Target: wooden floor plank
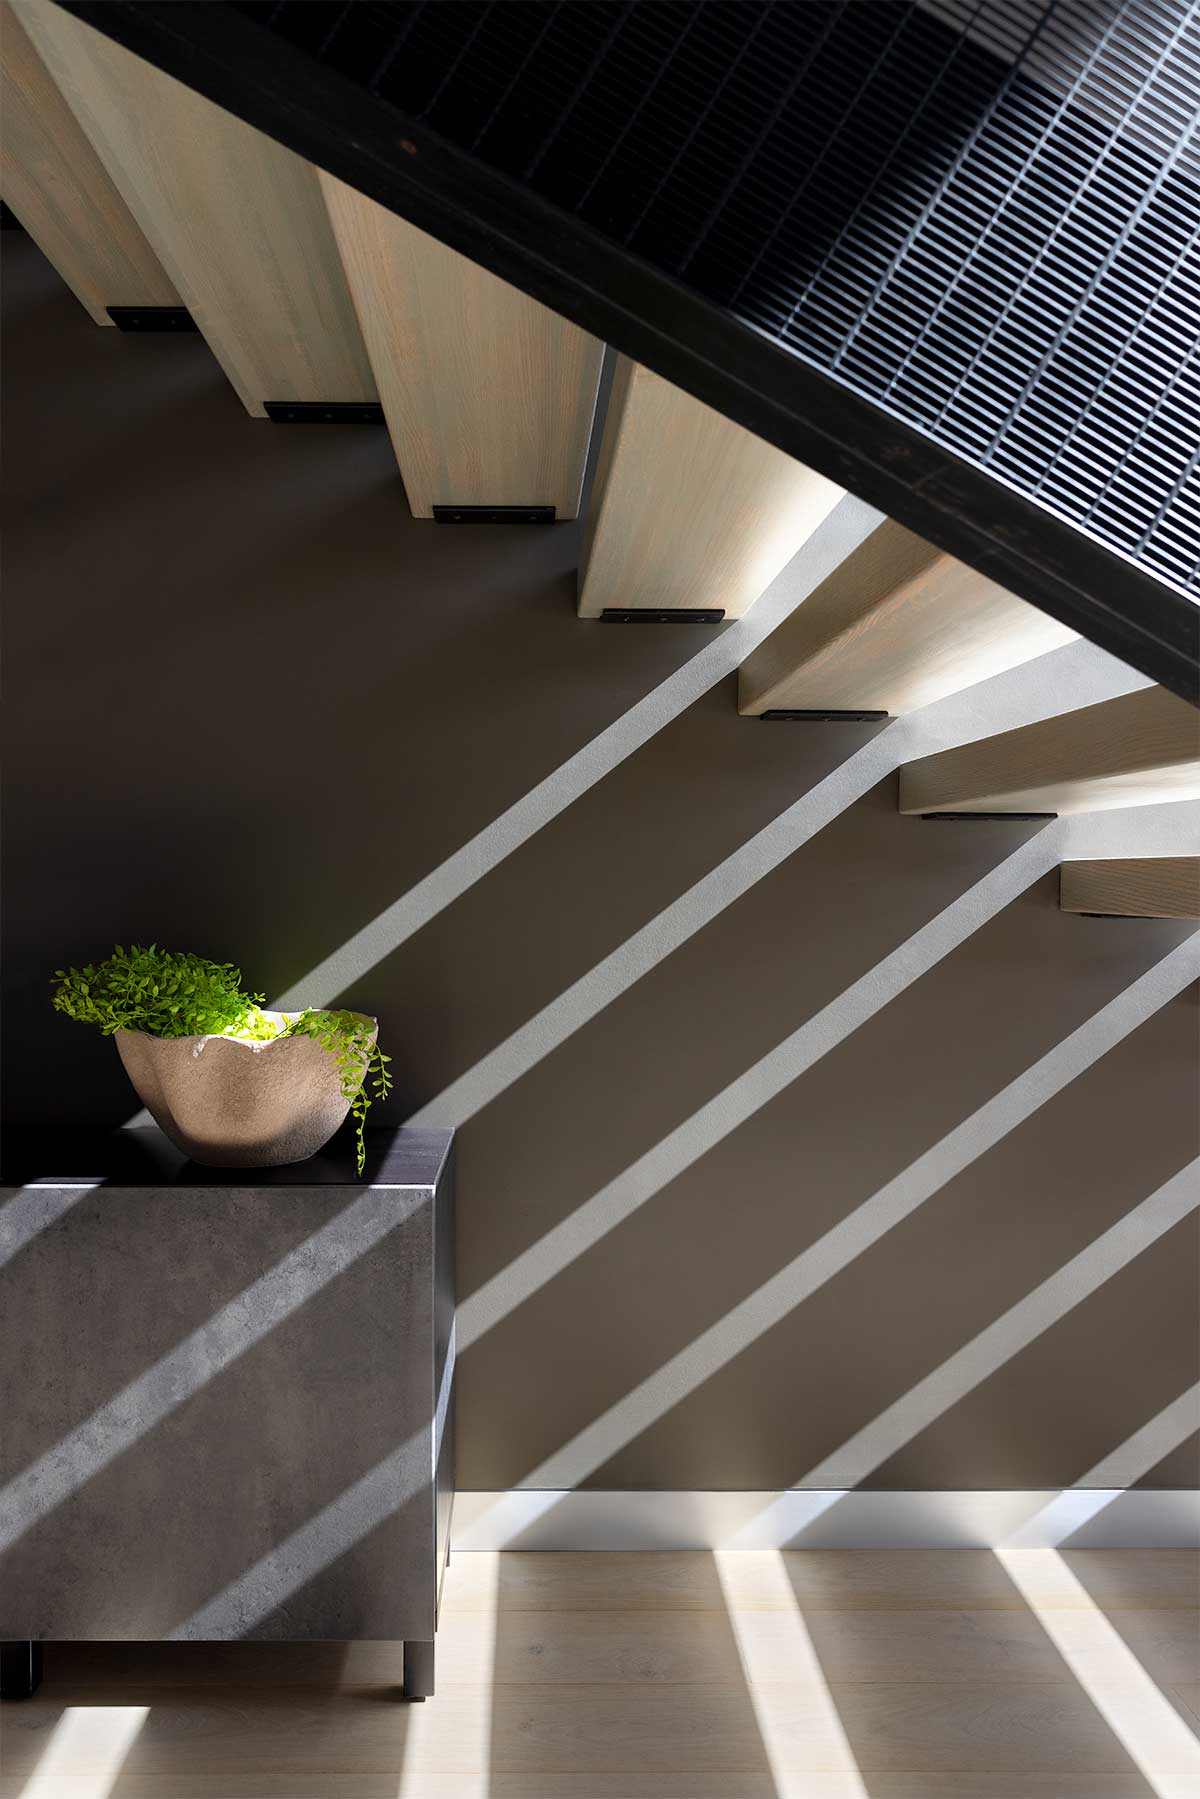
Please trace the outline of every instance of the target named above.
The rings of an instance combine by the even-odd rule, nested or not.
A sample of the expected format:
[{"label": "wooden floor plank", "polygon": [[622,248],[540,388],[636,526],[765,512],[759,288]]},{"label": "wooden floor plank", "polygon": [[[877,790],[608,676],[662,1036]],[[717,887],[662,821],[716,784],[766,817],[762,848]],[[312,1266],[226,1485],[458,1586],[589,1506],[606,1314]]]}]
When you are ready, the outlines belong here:
[{"label": "wooden floor plank", "polygon": [[[888,1610],[1027,1609],[1026,1602],[991,1551],[796,1551],[782,1552],[789,1579],[806,1610]],[[499,1559],[499,1602],[504,1610],[724,1610],[724,1597],[712,1557],[701,1552],[503,1553]],[[1097,1604],[1128,1609],[1195,1608],[1200,1601],[1200,1556],[1189,1550],[1071,1551],[1064,1558]],[[741,1553],[727,1562],[730,1601],[742,1610],[779,1607],[774,1551]],[[490,1555],[455,1555],[443,1602],[446,1611],[493,1609],[494,1574]],[[1056,1582],[1037,1600],[1054,1606],[1064,1603]]]},{"label": "wooden floor plank", "polygon": [[[989,1611],[903,1614],[856,1612],[805,1615],[805,1626],[825,1678],[831,1682],[988,1683],[998,1686],[1013,1682],[1075,1683],[1075,1677],[1111,1666],[1111,1624],[1103,1613],[1080,1610],[1062,1614],[1057,1626],[1060,1645],[1073,1658],[1071,1669],[1032,1613]],[[1121,1612],[1119,1634],[1138,1662],[1159,1686],[1191,1681],[1200,1670],[1200,1612],[1180,1611]],[[778,1613],[736,1613],[739,1638],[754,1667],[778,1668],[780,1679],[788,1679],[788,1646],[794,1637],[794,1622]]]},{"label": "wooden floor plank", "polygon": [[1189,1713],[1200,1727],[1200,1682],[1174,1683],[1171,1688],[1171,1696],[1176,1701],[1182,1712]]},{"label": "wooden floor plank", "polygon": [[[419,1711],[396,1699],[346,1693],[333,1701],[282,1693],[253,1696],[184,1689],[152,1706],[125,1764],[130,1774],[159,1777],[168,1796],[175,1776],[202,1774],[287,1778],[319,1771],[332,1782],[345,1775],[441,1772],[755,1773],[769,1767],[753,1706],[744,1688],[703,1684],[668,1688],[645,1685],[559,1689],[532,1685],[481,1695],[450,1687]],[[1066,1683],[924,1684],[835,1682],[830,1688],[845,1735],[830,1727],[827,1694],[797,1682],[784,1706],[776,1705],[771,1748],[776,1765],[800,1772],[1128,1772],[1127,1758],[1112,1730],[1080,1687]],[[39,1744],[11,1725],[6,1731],[6,1773],[27,1773],[36,1762]],[[64,1773],[86,1773],[98,1766],[85,1747]],[[1123,1693],[1125,1716],[1141,1717],[1139,1694]]]},{"label": "wooden floor plank", "polygon": [[[439,1637],[438,1690],[454,1685],[566,1685],[736,1683],[742,1673],[738,1642],[757,1668],[776,1668],[786,1681],[795,1614],[778,1611],[738,1612],[736,1639],[727,1614],[719,1612],[527,1612],[502,1613],[498,1623],[485,1614],[462,1612],[447,1618]],[[864,1681],[1059,1681],[1073,1678],[1037,1620],[1027,1611],[849,1612],[808,1614],[807,1627],[827,1678]],[[57,1689],[66,1692],[120,1694],[129,1702],[152,1703],[156,1694],[184,1686],[312,1687],[337,1692],[400,1686],[403,1646],[393,1643],[340,1645],[266,1644],[62,1645],[51,1652]],[[1200,1611],[1131,1610],[1120,1613],[1120,1635],[1156,1683],[1178,1685],[1200,1680]],[[1084,1609],[1068,1614],[1062,1629],[1080,1668],[1106,1660],[1105,1615]]]},{"label": "wooden floor plank", "polygon": [[[137,1799],[865,1799],[1095,1799],[1145,1799],[1155,1791],[1121,1742],[1152,1742],[1165,1697],[1179,1717],[1200,1722],[1196,1557],[1174,1552],[1078,1552],[1067,1558],[1083,1592],[1060,1580],[1046,1584],[1055,1640],[990,1553],[791,1553],[782,1559],[770,1553],[722,1557],[726,1610],[713,1558],[704,1554],[455,1556],[447,1583],[435,1701],[415,1708],[400,1699],[398,1644],[62,1645],[48,1649],[46,1683],[31,1703],[5,1708],[0,1799],[20,1799],[36,1770],[35,1799]],[[111,1785],[102,1775],[104,1721],[121,1705],[149,1709]],[[1162,1754],[1154,1773],[1178,1782],[1191,1743],[1186,1732]],[[1114,1630],[1133,1658],[1112,1658]]]},{"label": "wooden floor plank", "polygon": [[[336,1799],[864,1799],[864,1782],[857,1774],[793,1773],[649,1774],[434,1773],[421,1775],[419,1788],[410,1785],[401,1770],[389,1775],[363,1774],[342,1776],[335,1787]],[[872,1773],[867,1790],[870,1799],[1154,1799],[1153,1790],[1142,1776],[1059,1772],[1051,1774],[900,1774]],[[332,1799],[326,1775],[290,1775],[284,1783],[270,1775],[239,1778],[232,1787],[226,1774],[173,1776],[168,1799]],[[37,1799],[96,1799],[96,1783],[87,1775],[67,1776],[37,1787]],[[160,1776],[121,1774],[110,1799],[165,1799]],[[0,1799],[22,1799],[21,1783],[0,1777]]]}]

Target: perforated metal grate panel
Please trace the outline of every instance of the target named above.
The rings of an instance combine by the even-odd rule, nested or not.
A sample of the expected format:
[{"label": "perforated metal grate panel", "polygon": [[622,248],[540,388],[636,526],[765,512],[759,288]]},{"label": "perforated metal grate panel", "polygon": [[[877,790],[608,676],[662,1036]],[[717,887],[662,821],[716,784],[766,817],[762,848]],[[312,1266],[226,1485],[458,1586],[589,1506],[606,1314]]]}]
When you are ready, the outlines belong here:
[{"label": "perforated metal grate panel", "polygon": [[732,312],[901,418],[1177,583],[1200,592],[1200,140],[1200,6],[1180,0],[710,0],[415,0],[410,4],[250,0],[240,10]]}]

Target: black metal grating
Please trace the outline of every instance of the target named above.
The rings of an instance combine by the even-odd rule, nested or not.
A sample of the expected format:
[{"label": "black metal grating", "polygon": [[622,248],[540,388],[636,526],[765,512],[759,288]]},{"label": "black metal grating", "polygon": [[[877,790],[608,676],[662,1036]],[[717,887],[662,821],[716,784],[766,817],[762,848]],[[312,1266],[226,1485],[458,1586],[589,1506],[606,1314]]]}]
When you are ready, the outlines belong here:
[{"label": "black metal grating", "polygon": [[380,5],[371,0],[246,0],[239,10],[718,304],[900,418],[1179,586],[1200,592],[1200,142],[1200,6],[1184,0],[429,0]]}]

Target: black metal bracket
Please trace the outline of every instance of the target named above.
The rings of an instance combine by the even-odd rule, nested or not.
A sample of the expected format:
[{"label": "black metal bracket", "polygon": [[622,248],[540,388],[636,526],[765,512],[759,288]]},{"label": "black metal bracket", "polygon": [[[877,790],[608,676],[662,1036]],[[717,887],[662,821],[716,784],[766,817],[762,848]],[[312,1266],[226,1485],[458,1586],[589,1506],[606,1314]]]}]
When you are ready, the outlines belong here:
[{"label": "black metal bracket", "polygon": [[556,511],[554,505],[507,506],[469,506],[433,505],[434,522],[445,524],[527,524],[544,525],[556,522]]},{"label": "black metal bracket", "polygon": [[0,1645],[0,1700],[17,1701],[31,1698],[42,1680],[42,1642],[34,1640],[5,1640]]},{"label": "black metal bracket", "polygon": [[725,615],[724,608],[646,608],[628,609],[604,608],[601,614],[602,621],[615,623],[696,624],[709,624],[723,622]]},{"label": "black metal bracket", "polygon": [[794,709],[769,709],[756,716],[767,722],[876,722],[885,720],[891,715],[881,710],[845,710],[823,709],[810,710]]},{"label": "black metal bracket", "polygon": [[1049,821],[1057,818],[1058,814],[1054,812],[1010,811],[948,811],[923,813],[919,815],[925,821],[943,822],[960,821],[997,821],[1016,822]]},{"label": "black metal bracket", "polygon": [[276,423],[350,423],[381,424],[385,423],[382,405],[377,402],[268,402],[264,403],[267,418]]},{"label": "black metal bracket", "polygon": [[132,333],[196,333],[200,329],[186,307],[156,306],[110,306],[105,309],[119,330]]}]

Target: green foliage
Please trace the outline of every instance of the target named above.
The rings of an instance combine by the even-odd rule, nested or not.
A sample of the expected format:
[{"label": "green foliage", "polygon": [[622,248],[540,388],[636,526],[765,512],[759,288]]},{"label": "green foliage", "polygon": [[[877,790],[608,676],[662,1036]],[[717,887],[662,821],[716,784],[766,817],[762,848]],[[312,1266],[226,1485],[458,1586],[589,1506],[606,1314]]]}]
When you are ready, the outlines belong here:
[{"label": "green foliage", "polygon": [[260,1043],[299,1033],[310,1037],[333,1057],[342,1092],[355,1117],[357,1173],[365,1167],[364,1124],[373,1098],[384,1098],[391,1089],[388,1061],[373,1035],[375,1023],[363,1014],[342,1010],[307,1010],[296,1016],[284,1014],[282,1026],[262,1009],[263,995],[244,992],[239,968],[195,956],[133,945],[128,951],[119,945],[104,962],[55,972],[54,1007],[76,1021],[94,1024],[106,1035],[122,1028],[164,1038],[219,1035]]},{"label": "green foliage", "polygon": [[195,1035],[272,1036],[275,1030],[263,1030],[260,1009],[263,996],[242,991],[240,969],[185,953],[179,954],[134,945],[127,951],[119,945],[103,963],[56,971],[54,978],[59,984],[53,996],[54,1007],[77,1021],[96,1024],[105,1035],[125,1028],[165,1038]]},{"label": "green foliage", "polygon": [[[349,1103],[356,1122],[357,1172],[361,1175],[365,1164],[364,1128],[366,1116],[373,1098],[384,1099],[392,1088],[387,1066],[391,1059],[382,1052],[374,1035],[375,1023],[365,1015],[345,1010],[307,1010],[288,1022],[288,1034],[306,1034],[334,1057],[343,1096]],[[367,1092],[368,1077],[374,1089],[373,1095]]]}]

